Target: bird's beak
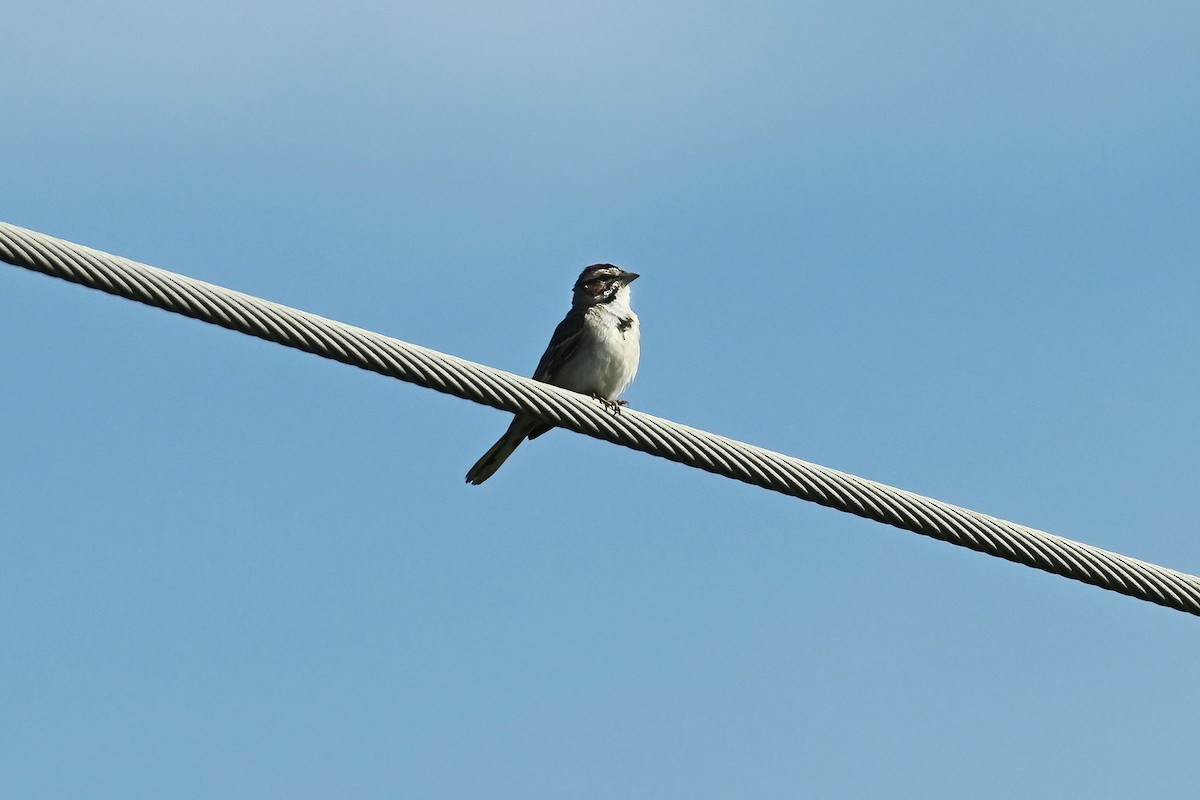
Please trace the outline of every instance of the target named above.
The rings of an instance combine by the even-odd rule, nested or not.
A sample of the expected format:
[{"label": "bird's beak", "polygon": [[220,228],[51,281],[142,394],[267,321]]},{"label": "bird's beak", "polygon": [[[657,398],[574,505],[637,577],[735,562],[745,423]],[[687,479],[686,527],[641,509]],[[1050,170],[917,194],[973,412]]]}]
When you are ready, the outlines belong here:
[{"label": "bird's beak", "polygon": [[640,277],[640,274],[624,271],[618,277],[626,284],[632,283],[635,280]]}]

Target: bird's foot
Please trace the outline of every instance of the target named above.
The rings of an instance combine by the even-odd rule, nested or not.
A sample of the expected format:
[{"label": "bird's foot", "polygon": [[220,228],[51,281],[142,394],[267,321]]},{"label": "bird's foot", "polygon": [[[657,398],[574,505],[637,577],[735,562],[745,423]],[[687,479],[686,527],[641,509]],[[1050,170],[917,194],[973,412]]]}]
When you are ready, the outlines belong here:
[{"label": "bird's foot", "polygon": [[615,415],[620,415],[622,407],[628,404],[628,401],[622,400],[612,400],[602,397],[597,394],[593,393],[592,397],[598,401],[609,411]]}]

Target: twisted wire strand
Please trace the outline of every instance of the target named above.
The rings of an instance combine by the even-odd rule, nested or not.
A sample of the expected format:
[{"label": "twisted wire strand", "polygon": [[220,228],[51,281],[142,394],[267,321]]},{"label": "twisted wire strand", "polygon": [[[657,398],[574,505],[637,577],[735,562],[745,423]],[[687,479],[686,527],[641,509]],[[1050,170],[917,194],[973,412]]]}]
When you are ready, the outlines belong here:
[{"label": "twisted wire strand", "polygon": [[589,398],[519,376],[194,279],[0,222],[0,260],[15,265],[509,412],[531,414],[551,424],[703,470],[1191,614],[1200,615],[1200,578],[760,448],[629,409],[616,417]]}]

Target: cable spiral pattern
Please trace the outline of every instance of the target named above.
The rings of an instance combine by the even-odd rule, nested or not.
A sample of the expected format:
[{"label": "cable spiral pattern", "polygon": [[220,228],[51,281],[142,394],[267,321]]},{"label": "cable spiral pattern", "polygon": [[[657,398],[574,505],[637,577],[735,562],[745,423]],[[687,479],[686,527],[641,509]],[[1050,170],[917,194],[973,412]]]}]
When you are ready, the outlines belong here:
[{"label": "cable spiral pattern", "polygon": [[551,424],[703,470],[1191,614],[1200,615],[1200,578],[1111,552],[628,409],[616,417],[589,398],[519,376],[143,264],[0,222],[0,260],[15,265],[509,412],[532,414]]}]

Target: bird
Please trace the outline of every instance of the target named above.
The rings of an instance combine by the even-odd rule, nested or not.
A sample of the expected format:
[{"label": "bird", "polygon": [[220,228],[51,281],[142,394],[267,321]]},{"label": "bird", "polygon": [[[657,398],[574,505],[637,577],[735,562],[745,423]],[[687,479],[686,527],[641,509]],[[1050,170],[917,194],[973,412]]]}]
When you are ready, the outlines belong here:
[{"label": "bird", "polygon": [[[641,276],[611,264],[593,264],[583,269],[574,285],[571,309],[557,327],[533,374],[532,379],[593,397],[616,414],[626,402],[617,399],[633,380],[638,368],[640,355],[640,322],[630,306],[630,284]],[[553,427],[535,417],[517,414],[504,434],[466,473],[467,484],[479,485],[490,478],[523,441],[537,438]]]}]

